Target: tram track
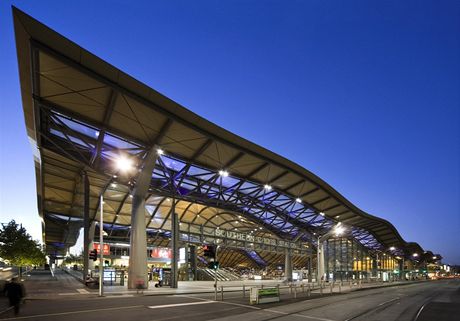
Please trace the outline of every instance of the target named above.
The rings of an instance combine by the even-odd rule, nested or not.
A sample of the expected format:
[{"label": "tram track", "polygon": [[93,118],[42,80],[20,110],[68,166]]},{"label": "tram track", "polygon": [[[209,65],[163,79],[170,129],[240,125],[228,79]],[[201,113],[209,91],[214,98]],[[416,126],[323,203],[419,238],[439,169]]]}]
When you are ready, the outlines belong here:
[{"label": "tram track", "polygon": [[[426,289],[420,289],[414,293],[401,295],[381,303],[363,311],[344,320],[342,321],[347,321],[356,320],[362,317],[371,315],[375,313],[379,313],[383,311],[397,303],[400,303],[402,298],[416,297],[416,296],[424,293]],[[305,309],[297,310],[292,312],[286,313],[266,319],[264,320],[274,320],[286,317],[290,315],[294,316],[298,315],[298,314],[320,309],[325,307],[343,303],[343,302],[348,301],[356,300],[370,295],[368,292],[364,294],[346,298],[333,301],[334,302],[328,302],[310,307]],[[385,290],[372,293],[371,295],[379,295],[385,294],[389,292],[397,286],[389,288],[385,288]],[[423,306],[425,305],[436,296],[439,292],[436,292],[430,296],[428,301],[425,298]],[[411,305],[405,309],[398,315],[400,316],[406,313],[411,307]],[[410,319],[415,321],[419,314],[417,314]],[[276,313],[274,309],[267,309],[268,311],[272,311]],[[398,318],[395,320],[399,320]]]}]

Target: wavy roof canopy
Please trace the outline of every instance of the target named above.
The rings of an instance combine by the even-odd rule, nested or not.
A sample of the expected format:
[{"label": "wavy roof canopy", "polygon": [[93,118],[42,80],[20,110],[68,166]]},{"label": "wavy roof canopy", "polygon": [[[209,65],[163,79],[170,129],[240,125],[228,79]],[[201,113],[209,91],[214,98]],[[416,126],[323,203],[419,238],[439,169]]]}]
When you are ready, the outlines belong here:
[{"label": "wavy roof canopy", "polygon": [[[80,200],[76,177],[82,169],[93,170],[91,185],[91,208],[97,211],[97,195],[107,189],[107,178],[114,174],[109,163],[115,152],[123,151],[140,158],[154,143],[162,147],[171,161],[163,161],[164,172],[174,172],[175,161],[186,164],[175,172],[187,178],[200,176],[190,174],[190,167],[217,172],[222,169],[227,170],[234,181],[234,185],[226,187],[219,204],[224,203],[236,212],[241,211],[242,205],[232,198],[250,200],[249,204],[257,205],[259,215],[254,219],[261,219],[271,211],[276,217],[272,220],[264,220],[265,224],[270,222],[278,228],[281,236],[290,231],[316,233],[338,221],[371,234],[382,247],[404,248],[407,244],[392,224],[385,220],[371,215],[359,209],[323,180],[306,169],[283,157],[234,134],[208,121],[116,68],[17,9],[13,8],[14,21],[23,106],[28,135],[35,149],[40,214],[44,217],[46,213],[59,213],[67,215],[73,211],[79,211],[77,204]],[[161,187],[161,176],[153,176],[152,189],[160,193],[166,193]],[[113,198],[118,206],[123,207],[129,192],[126,188],[123,194]],[[49,231],[44,228],[44,233],[56,233],[56,241],[60,232],[59,228]],[[251,185],[256,191],[243,193],[245,185]],[[209,178],[207,182],[211,191],[216,179]],[[271,194],[262,190],[267,183],[272,187]],[[196,194],[196,185],[194,193],[181,191],[189,198]],[[212,199],[208,193],[202,203]],[[277,223],[277,219],[284,220],[284,225]],[[287,226],[293,227],[289,230],[280,230]]]}]

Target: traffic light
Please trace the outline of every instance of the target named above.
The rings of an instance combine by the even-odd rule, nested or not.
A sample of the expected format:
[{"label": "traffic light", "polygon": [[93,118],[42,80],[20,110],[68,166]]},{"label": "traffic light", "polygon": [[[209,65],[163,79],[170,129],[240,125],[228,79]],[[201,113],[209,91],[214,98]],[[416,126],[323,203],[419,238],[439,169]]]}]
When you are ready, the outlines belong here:
[{"label": "traffic light", "polygon": [[210,269],[217,270],[219,267],[219,262],[213,261],[214,262],[209,262],[208,264],[208,268]]},{"label": "traffic light", "polygon": [[92,259],[94,261],[98,260],[97,259],[98,252],[95,248],[94,250],[90,251],[89,255],[89,259]]},{"label": "traffic light", "polygon": [[205,245],[203,247],[204,255],[205,257],[214,258],[215,260],[216,249],[214,245]]}]

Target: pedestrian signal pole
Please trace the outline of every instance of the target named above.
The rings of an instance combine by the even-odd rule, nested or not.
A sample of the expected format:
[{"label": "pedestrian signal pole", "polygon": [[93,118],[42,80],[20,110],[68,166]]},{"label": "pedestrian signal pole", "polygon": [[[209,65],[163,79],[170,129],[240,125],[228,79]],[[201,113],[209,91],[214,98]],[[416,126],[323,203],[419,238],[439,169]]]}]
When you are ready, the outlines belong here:
[{"label": "pedestrian signal pole", "polygon": [[100,214],[99,239],[99,250],[100,254],[99,261],[100,259],[99,266],[99,295],[101,298],[104,294],[103,281],[104,266],[103,265],[103,254],[104,256],[103,249],[104,247],[103,244],[103,196],[101,193],[100,200]]}]

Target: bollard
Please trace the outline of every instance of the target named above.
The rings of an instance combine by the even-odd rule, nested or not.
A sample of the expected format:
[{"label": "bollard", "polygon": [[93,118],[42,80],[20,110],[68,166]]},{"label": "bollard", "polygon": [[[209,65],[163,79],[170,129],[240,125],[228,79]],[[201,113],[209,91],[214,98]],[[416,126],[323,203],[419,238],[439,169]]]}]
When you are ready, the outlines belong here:
[{"label": "bollard", "polygon": [[265,288],[264,287],[263,283],[262,285],[261,283],[261,289]]},{"label": "bollard", "polygon": [[292,284],[289,284],[289,293],[292,294]]},{"label": "bollard", "polygon": [[353,281],[350,281],[350,290],[351,290],[353,285]]},{"label": "bollard", "polygon": [[214,300],[217,301],[217,290],[218,292],[217,287],[218,286],[214,285],[215,291],[214,295],[215,293]]},{"label": "bollard", "polygon": [[305,288],[303,282],[302,285],[301,283],[302,293],[305,293]]},{"label": "bollard", "polygon": [[294,298],[297,298],[297,285],[294,285]]},{"label": "bollard", "polygon": [[224,301],[224,290],[223,292],[224,287],[222,285],[221,288],[221,301]]},{"label": "bollard", "polygon": [[243,283],[243,298],[245,298],[245,286]]},{"label": "bollard", "polygon": [[334,284],[333,280],[330,284],[330,292],[332,295],[333,291]]},{"label": "bollard", "polygon": [[307,287],[307,296],[310,297],[311,295],[311,291],[310,284],[308,284]]},{"label": "bollard", "polygon": [[320,287],[320,295],[323,295],[323,289],[324,288]]},{"label": "bollard", "polygon": [[276,285],[278,294],[281,298],[280,289],[280,285],[278,284]]},{"label": "bollard", "polygon": [[342,283],[341,281],[339,284],[339,293],[341,293]]}]

